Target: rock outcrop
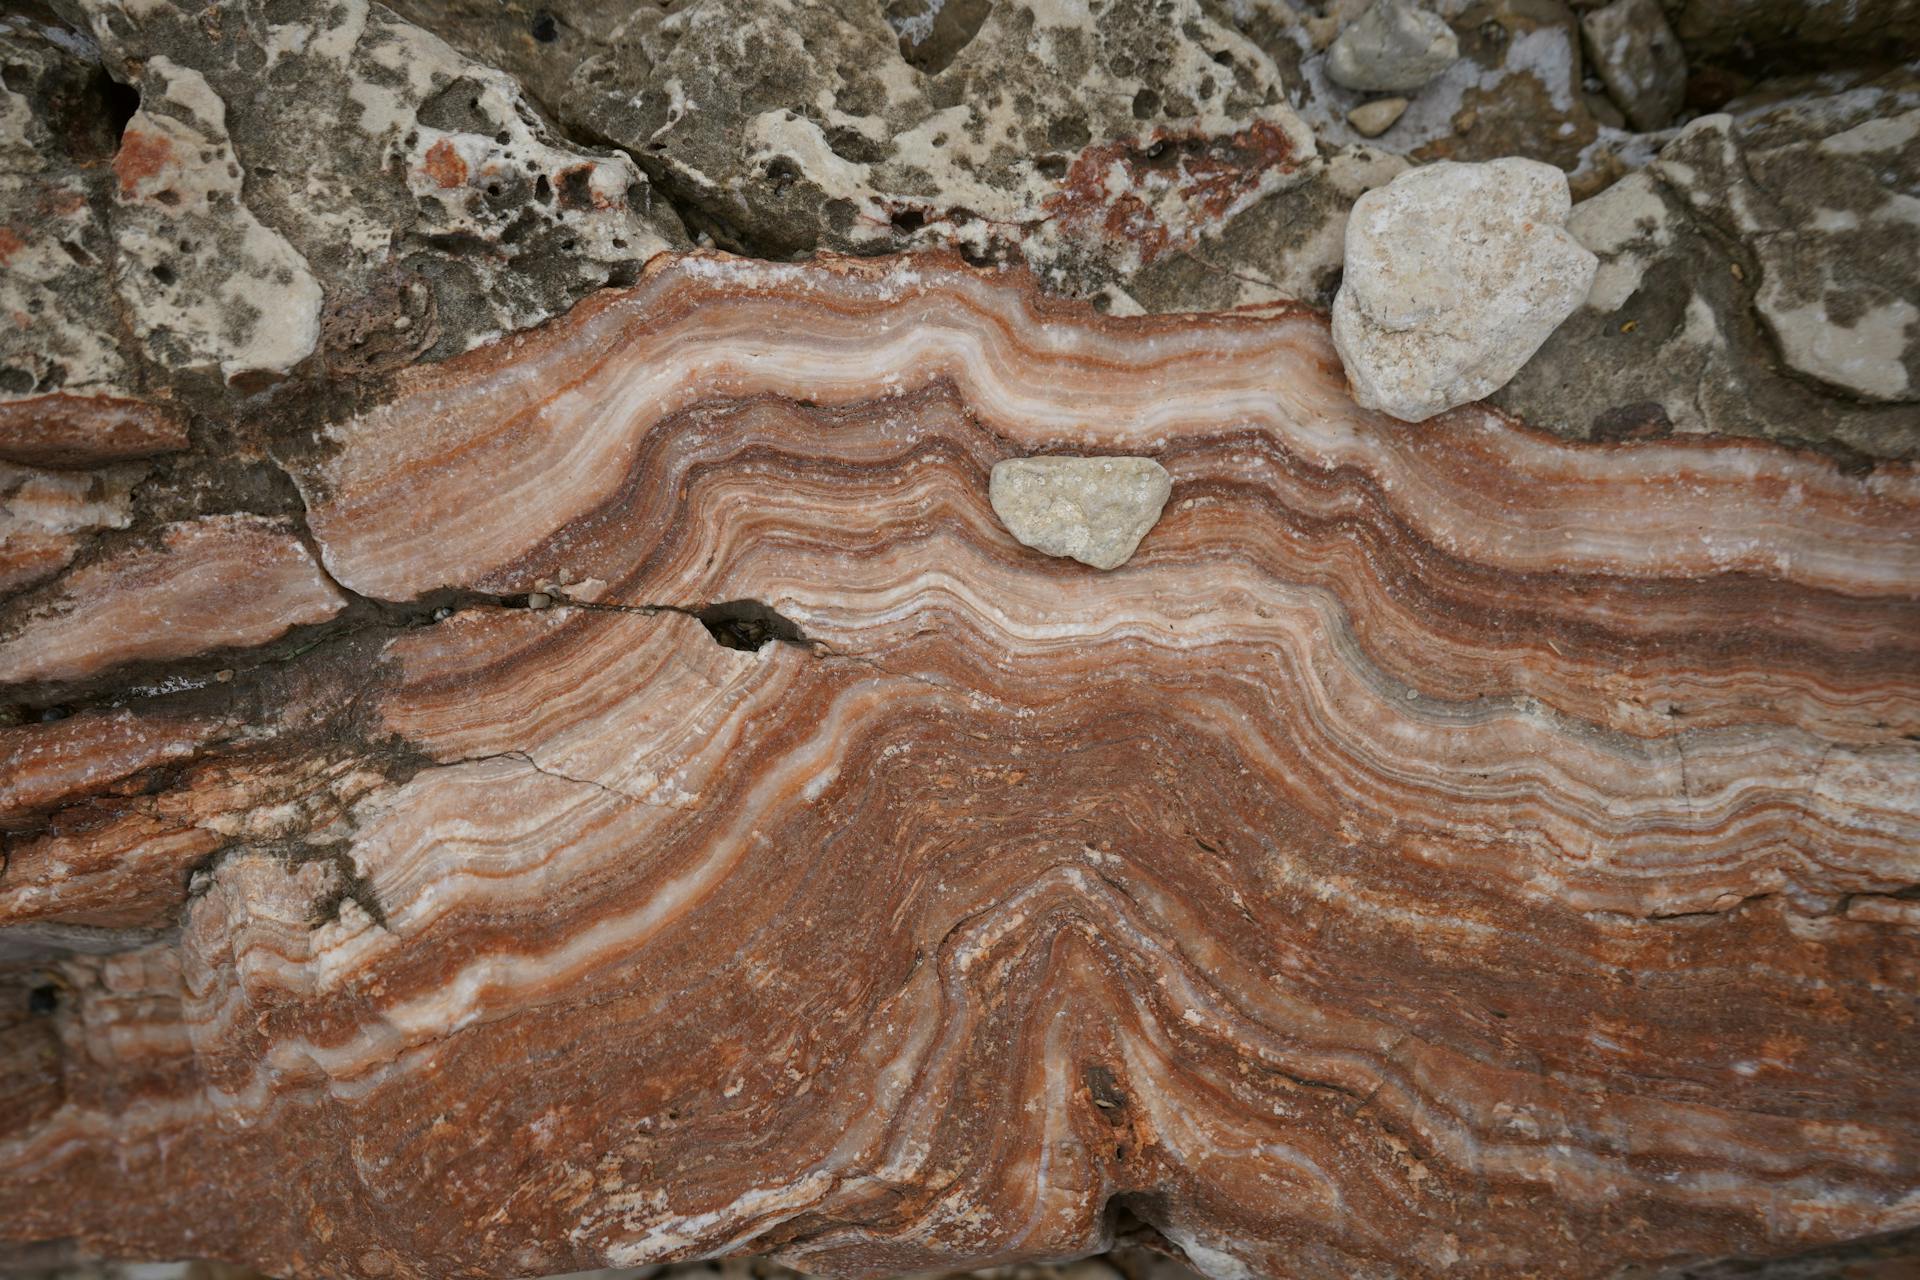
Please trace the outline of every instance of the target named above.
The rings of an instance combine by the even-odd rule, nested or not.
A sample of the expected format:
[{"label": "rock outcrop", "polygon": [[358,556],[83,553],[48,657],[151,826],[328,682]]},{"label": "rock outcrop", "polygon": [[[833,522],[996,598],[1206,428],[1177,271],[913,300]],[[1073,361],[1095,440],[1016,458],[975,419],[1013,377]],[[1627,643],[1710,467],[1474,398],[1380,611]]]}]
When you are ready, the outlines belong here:
[{"label": "rock outcrop", "polygon": [[[1212,1275],[1340,1276],[1438,1258],[1461,1274],[1611,1275],[1630,1262],[1778,1254],[1911,1226],[1920,1155],[1917,965],[1920,489],[1905,468],[1858,473],[1763,442],[1562,443],[1472,408],[1414,430],[1350,402],[1322,319],[1302,310],[1123,320],[1039,298],[1018,276],[931,257],[786,266],[700,255],[656,260],[633,289],[598,294],[560,322],[400,375],[390,399],[341,420],[318,450],[290,451],[320,560],[353,603],[295,650],[109,696],[15,692],[57,716],[6,730],[10,864],[0,880],[0,935],[16,956],[0,989],[0,1236],[124,1256],[212,1255],[289,1276],[537,1273],[719,1253],[771,1252],[824,1275],[869,1275],[1098,1251],[1125,1228]],[[1024,454],[1154,455],[1173,480],[1165,514],[1122,572],[1102,574],[1020,547],[988,504],[993,465]],[[98,608],[129,617],[141,599],[99,589]]]},{"label": "rock outcrop", "polygon": [[1699,118],[1668,145],[1652,165],[1573,209],[1568,229],[1601,259],[1588,299],[1495,400],[1530,420],[1562,432],[1600,437],[1707,431],[1837,445],[1871,456],[1912,456],[1920,443],[1920,193],[1920,85],[1903,72],[1835,94],[1804,93],[1734,105],[1733,113]]}]

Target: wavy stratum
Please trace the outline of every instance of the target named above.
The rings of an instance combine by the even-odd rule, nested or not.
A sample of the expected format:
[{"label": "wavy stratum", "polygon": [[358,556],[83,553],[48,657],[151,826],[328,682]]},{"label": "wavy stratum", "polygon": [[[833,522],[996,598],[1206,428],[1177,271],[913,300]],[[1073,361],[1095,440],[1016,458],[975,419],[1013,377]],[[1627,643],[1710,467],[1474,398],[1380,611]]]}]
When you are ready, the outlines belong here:
[{"label": "wavy stratum", "polygon": [[[1180,1255],[1210,1277],[1612,1275],[1628,1264],[1780,1254],[1920,1223],[1920,478],[1900,463],[1863,471],[1774,446],[1701,440],[1569,445],[1476,406],[1412,427],[1354,406],[1318,313],[1281,310],[1120,319],[1041,298],[1027,279],[938,256],[780,265],[670,255],[556,323],[402,376],[384,403],[288,453],[330,579],[413,623],[335,640],[206,687],[6,731],[13,858],[0,883],[0,930],[59,950],[56,1010],[0,1021],[0,1239],[72,1239],[113,1256],[223,1256],[284,1276],[499,1276],[755,1252],[849,1278],[1082,1255],[1125,1237]],[[1105,574],[1021,547],[987,503],[995,462],[1038,453],[1150,454],[1174,479],[1167,511],[1124,568]]]}]

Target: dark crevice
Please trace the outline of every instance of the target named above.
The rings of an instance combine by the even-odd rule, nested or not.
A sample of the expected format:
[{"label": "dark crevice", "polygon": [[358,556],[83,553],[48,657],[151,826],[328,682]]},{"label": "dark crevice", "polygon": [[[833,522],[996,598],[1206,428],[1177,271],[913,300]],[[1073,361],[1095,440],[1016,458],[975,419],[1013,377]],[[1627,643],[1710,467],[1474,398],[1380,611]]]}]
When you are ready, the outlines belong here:
[{"label": "dark crevice", "polygon": [[102,73],[98,87],[105,110],[106,118],[116,144],[124,137],[124,131],[140,108],[141,100],[139,92],[130,85],[122,83]]},{"label": "dark crevice", "polygon": [[763,602],[752,600],[736,600],[707,606],[693,613],[717,642],[727,648],[755,652],[774,641],[804,645],[808,643],[806,636],[797,625]]}]

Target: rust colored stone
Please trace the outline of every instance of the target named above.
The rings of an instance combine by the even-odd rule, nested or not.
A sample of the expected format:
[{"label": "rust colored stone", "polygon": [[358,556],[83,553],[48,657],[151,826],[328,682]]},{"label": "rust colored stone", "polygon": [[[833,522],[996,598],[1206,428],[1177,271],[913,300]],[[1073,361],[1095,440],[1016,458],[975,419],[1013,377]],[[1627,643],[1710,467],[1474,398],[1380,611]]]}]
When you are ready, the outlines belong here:
[{"label": "rust colored stone", "polygon": [[118,397],[56,393],[0,402],[0,461],[47,467],[88,467],[184,449],[188,442],[187,416],[173,405]]},{"label": "rust colored stone", "polygon": [[441,139],[427,150],[422,166],[425,172],[444,190],[465,185],[468,174],[467,165],[449,139]]},{"label": "rust colored stone", "polygon": [[1190,247],[1271,189],[1272,181],[1296,168],[1292,140],[1277,124],[1257,119],[1245,128],[1226,136],[1159,128],[1140,139],[1125,139],[1084,149],[1075,159],[1056,193],[1044,205],[1069,233],[1136,245],[1142,264],[1151,263],[1172,248]]},{"label": "rust colored stone", "polygon": [[151,131],[130,127],[124,133],[112,164],[122,197],[133,197],[144,183],[161,173],[172,161],[173,145],[167,137]]},{"label": "rust colored stone", "polygon": [[[34,966],[0,970],[0,993],[57,990],[54,1008],[0,1023],[0,1240],[67,1240],[108,1257],[208,1255],[288,1277],[519,1275],[763,1252],[823,1276],[870,1277],[1099,1252],[1123,1219],[1212,1277],[1603,1276],[1694,1259],[1773,1256],[1912,1228],[1920,1218],[1920,927],[1920,479],[1904,465],[1852,471],[1775,445],[1686,438],[1569,444],[1472,405],[1413,430],[1352,404],[1320,316],[1300,311],[1119,318],[1043,300],[1024,278],[935,257],[772,264],[704,254],[654,259],[634,288],[598,294],[561,321],[392,378],[391,396],[289,454],[327,570],[378,617],[239,672],[227,695],[199,686],[8,731],[25,780],[0,900],[0,942],[41,939]],[[1173,479],[1163,517],[1127,564],[1104,574],[1020,547],[992,514],[987,477],[1003,458],[1062,453],[1155,457]],[[266,564],[222,578],[239,600],[284,586]],[[107,930],[109,954],[44,942],[55,929]]]}]

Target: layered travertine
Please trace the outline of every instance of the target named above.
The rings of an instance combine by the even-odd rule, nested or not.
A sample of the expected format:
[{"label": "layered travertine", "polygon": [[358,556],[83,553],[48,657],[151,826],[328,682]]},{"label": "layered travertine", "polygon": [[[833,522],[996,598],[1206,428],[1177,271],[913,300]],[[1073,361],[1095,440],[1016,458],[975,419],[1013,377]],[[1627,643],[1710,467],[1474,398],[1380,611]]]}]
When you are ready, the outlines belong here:
[{"label": "layered travertine", "polygon": [[[558,324],[402,377],[391,402],[293,454],[322,560],[344,587],[387,601],[454,599],[454,612],[356,649],[327,644],[238,690],[16,730],[32,775],[11,793],[26,881],[0,877],[0,929],[155,925],[171,869],[179,937],[58,964],[59,1011],[0,1032],[20,1083],[0,1098],[1,1234],[135,1252],[233,1257],[285,1275],[523,1274],[729,1252],[775,1252],[825,1274],[875,1275],[1093,1251],[1124,1221],[1215,1276],[1608,1275],[1625,1262],[1778,1251],[1920,1224],[1919,970],[1920,484],[1899,466],[1852,475],[1815,456],[1714,442],[1569,447],[1471,407],[1412,428],[1353,407],[1317,316],[1270,314],[1119,320],[1039,302],[1023,281],[939,259],[784,266],[673,258]],[[992,514],[987,477],[1004,458],[1055,453],[1151,455],[1174,481],[1166,512],[1129,563],[1106,574],[1020,546]],[[694,612],[749,600],[793,624],[755,652],[720,646]]]},{"label": "layered travertine", "polygon": [[245,515],[215,515],[169,525],[159,530],[153,546],[128,548],[72,572],[42,598],[27,602],[0,632],[0,684],[79,680],[127,663],[184,658],[224,648],[254,646],[278,638],[294,626],[325,621],[344,607],[344,598],[291,530],[271,518]]}]

